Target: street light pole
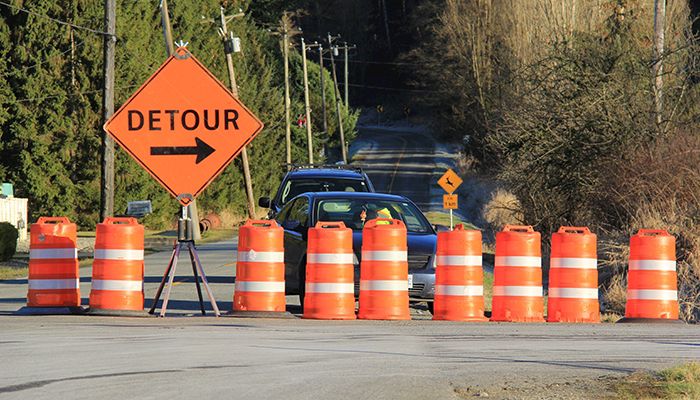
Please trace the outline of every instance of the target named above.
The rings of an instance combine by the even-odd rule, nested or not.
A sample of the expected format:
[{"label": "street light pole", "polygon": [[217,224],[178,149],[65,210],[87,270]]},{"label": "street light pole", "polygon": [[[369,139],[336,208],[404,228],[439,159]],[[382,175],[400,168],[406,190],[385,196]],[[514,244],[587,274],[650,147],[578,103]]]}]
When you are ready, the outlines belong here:
[{"label": "street light pole", "polygon": [[307,140],[308,160],[309,164],[313,164],[313,145],[312,141],[311,120],[311,112],[309,94],[308,81],[307,60],[306,55],[307,47],[304,38],[301,38],[302,56],[303,72],[304,90],[305,106],[306,120]]}]

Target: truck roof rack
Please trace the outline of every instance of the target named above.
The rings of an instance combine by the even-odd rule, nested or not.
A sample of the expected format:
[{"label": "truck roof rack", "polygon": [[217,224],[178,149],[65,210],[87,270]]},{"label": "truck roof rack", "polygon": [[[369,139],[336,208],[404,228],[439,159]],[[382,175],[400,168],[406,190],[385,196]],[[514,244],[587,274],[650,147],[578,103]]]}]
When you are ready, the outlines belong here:
[{"label": "truck roof rack", "polygon": [[284,163],[286,164],[281,164],[285,167],[290,171],[294,171],[310,169],[333,169],[354,171],[362,173],[363,171],[362,166],[358,165],[338,164],[298,164],[296,163],[288,164]]}]

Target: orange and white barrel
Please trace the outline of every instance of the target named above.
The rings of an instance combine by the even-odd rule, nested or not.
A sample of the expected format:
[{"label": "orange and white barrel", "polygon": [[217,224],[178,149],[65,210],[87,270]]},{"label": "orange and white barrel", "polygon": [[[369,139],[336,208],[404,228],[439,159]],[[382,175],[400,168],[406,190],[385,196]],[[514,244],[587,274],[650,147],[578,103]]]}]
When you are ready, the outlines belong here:
[{"label": "orange and white barrel", "polygon": [[77,227],[65,217],[40,217],[37,222],[31,225],[30,251],[27,305],[29,307],[79,307],[81,302],[79,287],[79,273],[77,253]]},{"label": "orange and white barrel", "polygon": [[600,316],[598,294],[598,281],[596,236],[586,227],[572,227],[562,226],[557,232],[552,234],[549,279],[547,322],[564,322],[573,323],[577,322],[594,323],[600,322]]},{"label": "orange and white barrel", "polygon": [[308,235],[304,309],[303,317],[314,319],[355,319],[354,275],[353,256],[352,230],[346,227],[343,222],[318,222],[315,227],[309,229]]},{"label": "orange and white barrel", "polygon": [[433,320],[470,321],[487,321],[484,315],[482,252],[482,236],[479,230],[465,230],[461,224],[456,226],[453,231],[438,232],[437,241],[434,310]]},{"label": "orange and white barrel", "polygon": [[544,308],[541,261],[541,240],[540,233],[534,231],[532,226],[524,226],[506,225],[503,231],[496,233],[496,247],[491,321],[514,322],[544,322],[543,314]]},{"label": "orange and white barrel", "polygon": [[89,302],[91,312],[101,310],[113,310],[142,311],[144,307],[144,291],[143,287],[144,273],[144,227],[138,223],[135,218],[118,218],[108,217],[102,223],[97,224],[91,287]]},{"label": "orange and white barrel", "polygon": [[401,220],[391,219],[372,219],[364,225],[361,258],[359,311],[358,318],[362,319],[385,320],[410,320],[408,288],[407,231],[405,224]]},{"label": "orange and white barrel", "polygon": [[283,244],[284,230],[273,220],[249,220],[239,229],[239,237],[233,305],[234,311],[284,312],[286,308],[285,291],[285,281],[284,248]]},{"label": "orange and white barrel", "polygon": [[660,319],[677,320],[679,316],[679,307],[677,291],[677,281],[675,243],[675,237],[664,230],[641,229],[637,234],[631,237],[627,297],[625,319]]}]

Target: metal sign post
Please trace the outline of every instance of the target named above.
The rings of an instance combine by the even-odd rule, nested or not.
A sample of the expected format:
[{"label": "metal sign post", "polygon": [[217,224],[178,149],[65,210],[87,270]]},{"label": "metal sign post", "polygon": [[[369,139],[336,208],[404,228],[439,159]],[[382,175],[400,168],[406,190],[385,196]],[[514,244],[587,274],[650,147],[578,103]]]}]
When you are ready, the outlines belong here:
[{"label": "metal sign post", "polygon": [[171,290],[176,272],[177,265],[181,249],[186,248],[189,253],[201,311],[202,315],[206,315],[202,293],[199,279],[206,291],[216,317],[220,317],[220,313],[198,255],[193,237],[193,221],[188,216],[188,206],[182,206],[182,212],[178,222],[178,239],[174,246],[171,257],[153,301],[149,314],[154,314],[157,307],[158,302],[167,282],[167,288],[163,300],[160,313],[160,317],[165,317],[166,312]]}]

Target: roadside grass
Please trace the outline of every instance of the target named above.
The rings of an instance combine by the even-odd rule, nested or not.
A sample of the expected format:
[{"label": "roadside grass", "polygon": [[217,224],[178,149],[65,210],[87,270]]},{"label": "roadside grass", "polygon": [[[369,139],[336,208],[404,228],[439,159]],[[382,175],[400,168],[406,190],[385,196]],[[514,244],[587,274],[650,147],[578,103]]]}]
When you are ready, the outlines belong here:
[{"label": "roadside grass", "polygon": [[[431,211],[424,214],[431,224],[437,225],[450,226],[450,221],[449,212],[437,211]],[[454,225],[463,224],[466,229],[474,229],[478,230],[478,228],[474,225],[469,222],[463,220],[456,215],[453,216]]]},{"label": "roadside grass", "polygon": [[25,265],[14,265],[7,263],[3,263],[0,267],[0,281],[5,280],[15,279],[27,276],[28,271],[28,267]]},{"label": "roadside grass", "polygon": [[490,312],[492,309],[493,282],[493,272],[484,271],[483,280],[484,309],[486,311]]},{"label": "roadside grass", "polygon": [[696,362],[691,362],[667,369],[658,373],[648,372],[636,372],[626,377],[622,378],[617,382],[613,384],[613,389],[615,393],[614,399],[620,400],[645,399],[700,399],[700,363]]}]

